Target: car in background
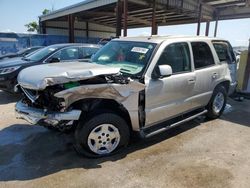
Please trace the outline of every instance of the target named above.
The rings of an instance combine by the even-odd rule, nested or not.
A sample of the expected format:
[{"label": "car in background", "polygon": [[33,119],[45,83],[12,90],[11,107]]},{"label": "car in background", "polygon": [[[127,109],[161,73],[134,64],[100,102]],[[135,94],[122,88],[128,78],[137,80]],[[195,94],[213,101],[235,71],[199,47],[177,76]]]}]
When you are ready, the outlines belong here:
[{"label": "car in background", "polygon": [[1,56],[0,55],[0,60],[2,60],[10,58],[19,57],[23,57],[36,51],[37,50],[41,49],[42,48],[44,47],[42,46],[34,46],[32,47],[26,48],[21,50],[16,53],[9,53],[5,55]]},{"label": "car in background", "polygon": [[51,45],[43,48],[29,55],[22,58],[6,59],[0,63],[0,90],[11,92],[14,93],[14,87],[17,82],[16,80],[19,72],[23,69],[32,66],[42,64],[59,62],[84,61],[90,58],[93,54],[97,52],[101,46],[94,44],[54,44],[56,45]]},{"label": "car in background", "polygon": [[111,37],[109,38],[102,38],[98,43],[98,44],[103,45],[107,44],[109,42],[116,37]]}]

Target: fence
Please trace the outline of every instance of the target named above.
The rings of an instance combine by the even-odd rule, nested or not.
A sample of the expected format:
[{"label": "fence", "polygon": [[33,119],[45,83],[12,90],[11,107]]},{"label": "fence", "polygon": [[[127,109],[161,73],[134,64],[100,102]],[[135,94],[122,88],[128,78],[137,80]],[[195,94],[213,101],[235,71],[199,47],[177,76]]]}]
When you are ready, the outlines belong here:
[{"label": "fence", "polygon": [[[9,53],[14,53],[22,49],[32,46],[46,46],[59,43],[67,43],[68,41],[68,36],[47,35],[35,34],[28,34],[8,33],[0,33],[0,56]],[[78,43],[97,43],[101,39],[99,38],[93,38],[79,37],[75,37],[75,42]]]}]

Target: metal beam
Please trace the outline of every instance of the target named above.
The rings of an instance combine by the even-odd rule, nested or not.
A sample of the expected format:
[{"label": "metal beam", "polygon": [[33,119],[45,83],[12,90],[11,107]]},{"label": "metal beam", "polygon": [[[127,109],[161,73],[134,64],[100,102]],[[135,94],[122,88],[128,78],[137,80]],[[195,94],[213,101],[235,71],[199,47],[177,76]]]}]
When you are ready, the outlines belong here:
[{"label": "metal beam", "polygon": [[121,0],[117,0],[116,9],[116,37],[117,37],[121,36],[122,20],[122,4]]},{"label": "metal beam", "polygon": [[75,31],[74,27],[75,17],[71,14],[69,15],[68,16],[68,24],[69,38],[69,43],[74,43],[74,29]]},{"label": "metal beam", "polygon": [[128,0],[124,0],[123,10],[123,14],[124,16],[123,17],[124,21],[123,24],[124,22],[123,29],[123,36],[126,37],[127,35],[127,25],[128,11]]},{"label": "metal beam", "polygon": [[201,21],[202,9],[202,5],[203,4],[199,3],[198,8],[198,18],[197,31],[197,36],[201,35],[200,34],[200,29]]},{"label": "metal beam", "polygon": [[206,27],[205,36],[208,36],[209,35],[209,31],[210,23],[208,20],[206,23]]},{"label": "metal beam", "polygon": [[89,10],[100,7],[110,5],[117,2],[117,0],[101,0],[103,1],[97,0],[99,1],[84,1],[80,3],[70,6],[57,10],[45,15],[41,16],[40,15],[41,21],[44,21],[54,19],[59,17],[66,16],[70,14],[73,14],[81,12],[88,10]]},{"label": "metal beam", "polygon": [[243,85],[243,90],[247,90],[248,86],[248,84],[250,77],[250,38],[249,40],[248,55],[246,67],[244,76]]},{"label": "metal beam", "polygon": [[157,35],[157,28],[158,30],[156,23],[156,0],[153,0],[153,4],[152,17],[152,24],[151,22],[152,26],[150,27],[152,27],[151,30],[151,35]]},{"label": "metal beam", "polygon": [[90,22],[86,21],[86,33],[87,41],[89,38],[89,23]]},{"label": "metal beam", "polygon": [[45,21],[43,22],[40,21],[39,24],[40,25],[40,29],[39,33],[42,34],[46,34],[46,22]]},{"label": "metal beam", "polygon": [[250,18],[250,7],[239,7],[235,6],[237,7],[229,7],[221,9],[219,9],[220,11],[220,16],[219,20],[233,19],[244,18]]},{"label": "metal beam", "polygon": [[215,38],[217,36],[218,22],[219,16],[217,11],[216,14],[216,19],[215,23],[214,36]]}]

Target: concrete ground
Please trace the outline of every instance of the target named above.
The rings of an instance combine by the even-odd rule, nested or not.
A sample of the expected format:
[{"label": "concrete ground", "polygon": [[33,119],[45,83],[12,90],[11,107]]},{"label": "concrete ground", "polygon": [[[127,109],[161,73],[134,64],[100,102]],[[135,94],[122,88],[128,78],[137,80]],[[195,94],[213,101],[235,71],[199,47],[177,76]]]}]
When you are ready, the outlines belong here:
[{"label": "concrete ground", "polygon": [[233,187],[249,187],[250,183],[250,101],[245,99],[242,103],[231,100],[229,102],[232,106],[221,118],[213,121],[205,121],[201,118],[189,122],[147,140],[139,141],[135,141],[126,149],[121,153],[111,157],[100,159],[87,159],[76,154],[73,148],[73,142],[72,135],[67,135],[60,133],[47,130],[41,127],[28,125],[25,121],[15,119],[14,110],[14,105],[18,98],[0,91],[0,187],[21,187],[25,188],[34,187],[44,187],[48,188],[65,187],[169,187],[214,187],[228,188]]}]

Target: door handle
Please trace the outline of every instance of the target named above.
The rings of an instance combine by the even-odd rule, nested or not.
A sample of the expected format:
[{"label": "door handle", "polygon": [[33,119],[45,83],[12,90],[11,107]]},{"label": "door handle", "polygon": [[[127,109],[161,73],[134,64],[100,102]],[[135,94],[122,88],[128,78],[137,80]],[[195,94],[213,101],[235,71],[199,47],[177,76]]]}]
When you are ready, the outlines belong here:
[{"label": "door handle", "polygon": [[194,77],[193,79],[189,79],[188,82],[188,84],[193,84],[197,81],[196,80]]}]

